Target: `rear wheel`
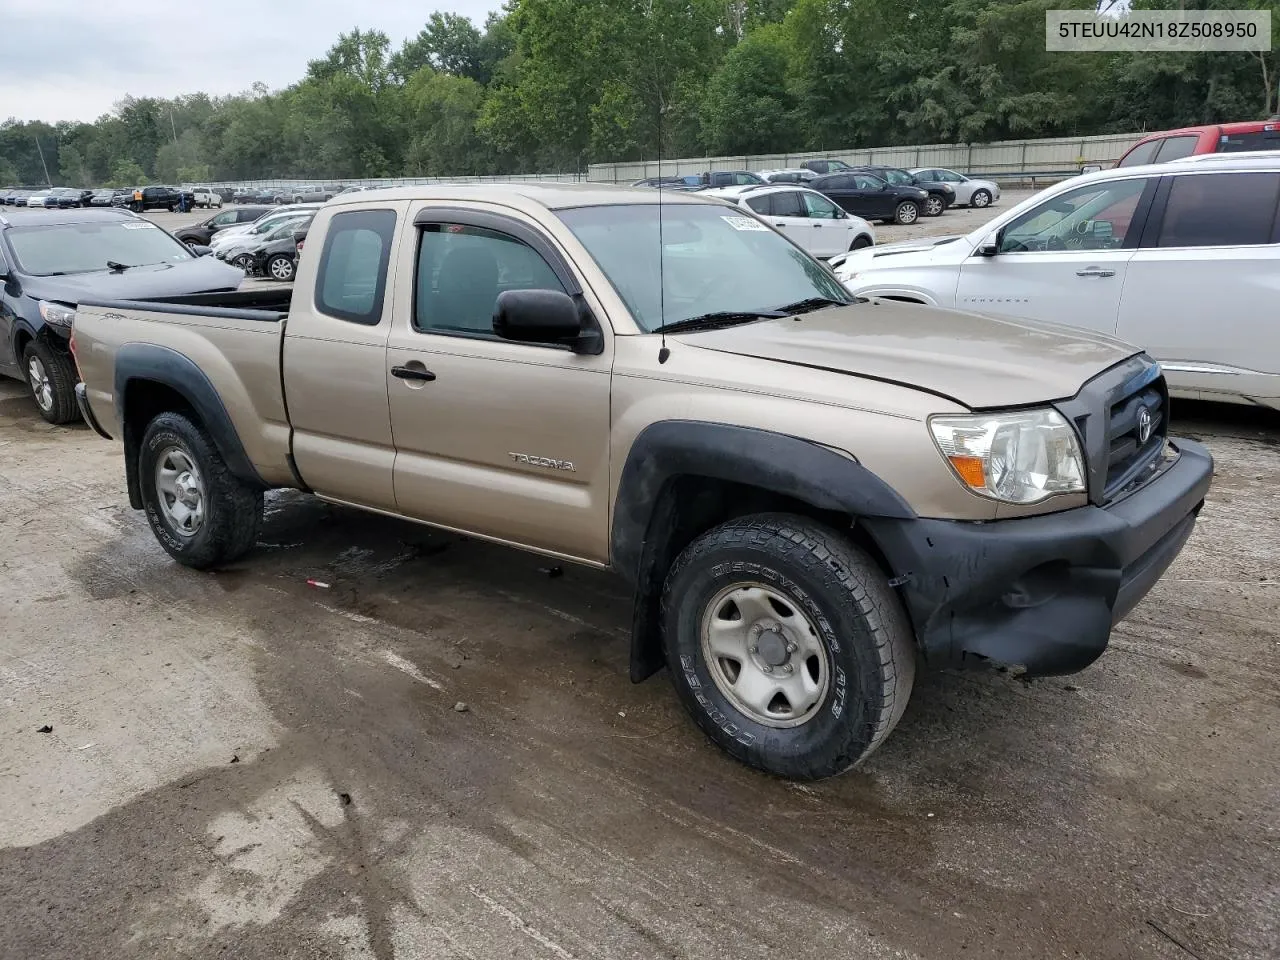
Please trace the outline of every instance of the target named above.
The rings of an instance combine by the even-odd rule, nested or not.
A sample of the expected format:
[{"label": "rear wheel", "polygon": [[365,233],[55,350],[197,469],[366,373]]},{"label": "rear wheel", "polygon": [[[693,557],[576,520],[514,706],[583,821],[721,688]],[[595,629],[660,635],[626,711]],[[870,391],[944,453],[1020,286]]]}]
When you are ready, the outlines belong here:
[{"label": "rear wheel", "polygon": [[292,257],[286,254],[275,254],[267,261],[266,272],[272,279],[283,282],[291,282],[294,278],[294,261]]},{"label": "rear wheel", "polygon": [[971,206],[977,208],[984,208],[990,205],[992,198],[990,192],[985,189],[978,189],[972,196],[970,202]]},{"label": "rear wheel", "polygon": [[920,214],[920,207],[913,201],[904,201],[897,206],[895,211],[894,222],[901,225],[908,225],[917,221]]},{"label": "rear wheel", "polygon": [[933,217],[940,216],[944,211],[945,205],[942,199],[934,195],[930,195],[925,199],[924,210],[924,214],[929,217]]},{"label": "rear wheel", "polygon": [[143,504],[152,531],[165,550],[181,563],[200,570],[237,560],[256,544],[262,521],[263,491],[233,476],[207,433],[184,415],[169,412],[154,418],[145,430],[139,454],[139,475]]},{"label": "rear wheel", "polygon": [[731,521],[704,534],[683,552],[668,575],[663,596],[664,645],[678,696],[699,727],[726,752],[750,766],[787,778],[818,779],[841,773],[863,760],[885,739],[903,714],[915,676],[914,640],[899,601],[876,563],[838,533],[795,515],[762,514]]},{"label": "rear wheel", "polygon": [[77,377],[70,357],[34,339],[26,347],[23,353],[23,367],[28,386],[42,417],[52,424],[64,424],[74,421],[79,415],[74,393]]}]

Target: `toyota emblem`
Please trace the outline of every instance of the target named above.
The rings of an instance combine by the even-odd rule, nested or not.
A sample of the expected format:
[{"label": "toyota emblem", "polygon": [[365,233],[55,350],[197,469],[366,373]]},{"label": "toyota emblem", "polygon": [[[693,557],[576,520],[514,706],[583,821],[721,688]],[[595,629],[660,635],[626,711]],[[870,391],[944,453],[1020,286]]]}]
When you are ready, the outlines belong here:
[{"label": "toyota emblem", "polygon": [[1138,437],[1141,445],[1145,445],[1152,435],[1154,424],[1152,413],[1148,407],[1144,406],[1140,408],[1138,415]]}]

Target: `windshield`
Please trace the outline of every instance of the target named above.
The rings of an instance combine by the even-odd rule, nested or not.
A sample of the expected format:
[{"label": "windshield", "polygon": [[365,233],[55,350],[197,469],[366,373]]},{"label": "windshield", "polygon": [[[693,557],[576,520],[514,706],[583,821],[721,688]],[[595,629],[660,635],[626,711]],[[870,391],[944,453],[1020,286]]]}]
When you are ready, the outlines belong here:
[{"label": "windshield", "polygon": [[108,261],[133,266],[181,262],[193,259],[185,246],[151,223],[140,220],[127,220],[13,227],[6,233],[21,272],[36,276],[84,273],[106,270]]},{"label": "windshield", "polygon": [[[587,207],[560,211],[559,215],[596,261],[643,330],[650,332],[663,325],[709,314],[765,311],[817,297],[849,303],[850,298],[836,278],[823,266],[755,218],[717,204],[632,204]],[[659,211],[662,217],[663,255],[659,256]]]}]

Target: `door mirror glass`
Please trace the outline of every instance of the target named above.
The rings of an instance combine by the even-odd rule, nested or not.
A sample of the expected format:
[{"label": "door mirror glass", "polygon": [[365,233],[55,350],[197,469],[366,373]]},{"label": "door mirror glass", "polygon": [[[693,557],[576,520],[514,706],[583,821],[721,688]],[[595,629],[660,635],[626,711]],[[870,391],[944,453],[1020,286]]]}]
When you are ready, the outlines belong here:
[{"label": "door mirror glass", "polygon": [[984,257],[993,257],[997,256],[1002,246],[1004,239],[1004,229],[1002,228],[986,238],[981,242],[976,251],[977,255]]},{"label": "door mirror glass", "polygon": [[573,345],[579,340],[583,326],[577,303],[567,294],[558,290],[537,289],[506,290],[498,296],[493,317],[493,330],[499,337],[516,342]]}]

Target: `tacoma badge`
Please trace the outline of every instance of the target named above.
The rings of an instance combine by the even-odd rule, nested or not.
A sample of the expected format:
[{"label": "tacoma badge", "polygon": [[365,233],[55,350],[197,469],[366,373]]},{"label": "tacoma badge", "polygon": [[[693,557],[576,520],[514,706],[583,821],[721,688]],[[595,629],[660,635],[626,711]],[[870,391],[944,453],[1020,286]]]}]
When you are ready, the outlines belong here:
[{"label": "tacoma badge", "polygon": [[569,472],[577,472],[573,462],[518,453],[510,452],[509,455],[515,463]]}]

